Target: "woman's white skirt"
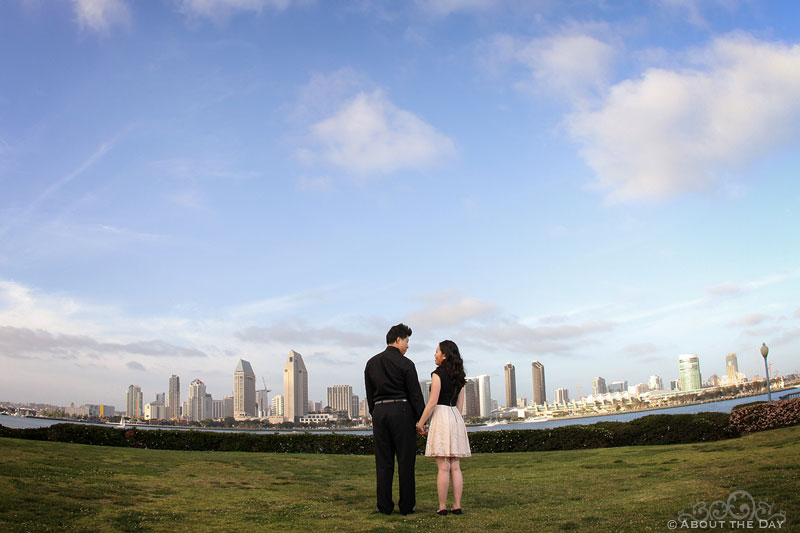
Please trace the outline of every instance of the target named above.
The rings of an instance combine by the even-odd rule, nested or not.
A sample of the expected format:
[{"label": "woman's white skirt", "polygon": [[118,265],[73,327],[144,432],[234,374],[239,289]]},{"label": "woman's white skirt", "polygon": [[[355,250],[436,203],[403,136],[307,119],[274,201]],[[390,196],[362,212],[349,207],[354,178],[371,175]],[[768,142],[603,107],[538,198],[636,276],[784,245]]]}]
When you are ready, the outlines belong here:
[{"label": "woman's white skirt", "polygon": [[437,405],[432,413],[427,439],[425,457],[470,457],[471,453],[465,424],[461,414],[455,406]]}]

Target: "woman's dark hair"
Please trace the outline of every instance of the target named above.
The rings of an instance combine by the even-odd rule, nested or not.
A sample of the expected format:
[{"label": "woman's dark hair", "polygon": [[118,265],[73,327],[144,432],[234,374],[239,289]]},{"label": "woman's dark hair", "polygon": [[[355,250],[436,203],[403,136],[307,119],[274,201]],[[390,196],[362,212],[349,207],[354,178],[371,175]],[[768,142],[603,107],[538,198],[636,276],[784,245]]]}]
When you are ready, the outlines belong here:
[{"label": "woman's dark hair", "polygon": [[411,328],[402,323],[400,323],[391,327],[386,336],[386,341],[387,345],[391,345],[399,338],[403,339],[407,338],[411,336],[412,332]]},{"label": "woman's dark hair", "polygon": [[466,384],[466,376],[461,356],[457,345],[452,340],[445,340],[439,343],[439,347],[445,358],[441,365],[452,379],[457,386],[462,387]]}]

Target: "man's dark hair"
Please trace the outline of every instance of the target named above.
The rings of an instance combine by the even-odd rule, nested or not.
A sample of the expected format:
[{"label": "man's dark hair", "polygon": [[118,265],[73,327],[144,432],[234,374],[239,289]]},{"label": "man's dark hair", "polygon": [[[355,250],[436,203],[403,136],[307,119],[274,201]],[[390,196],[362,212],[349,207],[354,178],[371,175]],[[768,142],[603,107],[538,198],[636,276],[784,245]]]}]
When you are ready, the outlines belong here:
[{"label": "man's dark hair", "polygon": [[399,338],[404,339],[411,336],[412,332],[411,328],[402,323],[400,323],[391,327],[386,336],[387,345],[391,345]]}]

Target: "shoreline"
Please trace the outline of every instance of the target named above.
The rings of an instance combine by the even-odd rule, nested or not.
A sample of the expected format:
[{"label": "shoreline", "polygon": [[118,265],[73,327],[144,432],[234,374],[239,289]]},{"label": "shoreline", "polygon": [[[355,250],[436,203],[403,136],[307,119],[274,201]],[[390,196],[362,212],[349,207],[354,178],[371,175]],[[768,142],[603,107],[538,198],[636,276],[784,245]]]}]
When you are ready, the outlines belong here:
[{"label": "shoreline", "polygon": [[[756,392],[751,394],[701,401],[685,403],[674,405],[636,409],[629,409],[612,412],[559,416],[537,421],[529,419],[519,419],[500,421],[490,425],[494,426],[499,425],[524,424],[535,424],[541,422],[547,422],[565,420],[573,420],[585,418],[594,418],[629,414],[665,410],[696,405],[701,405],[765,395],[765,392]],[[782,392],[799,388],[800,384],[795,384],[773,392],[774,396]],[[467,424],[467,426],[488,426],[487,422],[477,424]],[[779,401],[781,398],[774,398],[773,401]]]},{"label": "shoreline", "polygon": [[[24,416],[23,418],[49,420],[56,422],[85,424],[122,429],[131,429],[138,428],[160,430],[177,430],[181,431],[194,430],[228,432],[258,432],[282,434],[301,433],[340,433],[372,431],[372,426],[352,427],[322,427],[254,428],[194,426],[129,423],[122,427],[117,423],[91,422],[73,419],[31,416]],[[763,396],[764,392],[759,391],[751,394],[672,405],[637,409],[629,409],[611,412],[600,412],[551,417],[546,420],[516,419],[512,420],[508,419],[493,421],[470,423],[466,424],[467,427],[485,427],[508,426],[523,424],[532,424],[593,418],[600,418],[638,413],[663,411],[683,407],[716,403],[739,399]],[[773,392],[774,396],[783,392],[799,388],[800,384],[794,384]],[[778,401],[779,397],[772,400]]]}]

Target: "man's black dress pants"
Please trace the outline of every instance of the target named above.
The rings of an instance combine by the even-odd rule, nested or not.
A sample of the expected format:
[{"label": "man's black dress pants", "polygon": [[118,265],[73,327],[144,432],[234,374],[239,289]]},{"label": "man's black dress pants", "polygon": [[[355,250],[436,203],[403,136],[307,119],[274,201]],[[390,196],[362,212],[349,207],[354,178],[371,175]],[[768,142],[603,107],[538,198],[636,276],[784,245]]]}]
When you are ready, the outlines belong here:
[{"label": "man's black dress pants", "polygon": [[389,514],[393,511],[392,488],[395,456],[397,456],[399,483],[399,509],[402,514],[410,514],[415,508],[415,482],[416,432],[414,415],[408,402],[376,404],[373,411],[373,430],[375,450],[377,493],[377,507],[380,512]]}]

